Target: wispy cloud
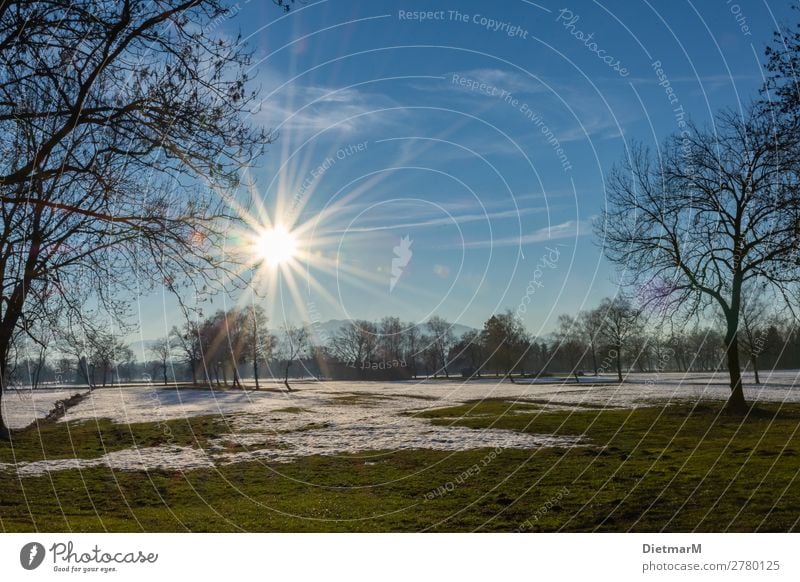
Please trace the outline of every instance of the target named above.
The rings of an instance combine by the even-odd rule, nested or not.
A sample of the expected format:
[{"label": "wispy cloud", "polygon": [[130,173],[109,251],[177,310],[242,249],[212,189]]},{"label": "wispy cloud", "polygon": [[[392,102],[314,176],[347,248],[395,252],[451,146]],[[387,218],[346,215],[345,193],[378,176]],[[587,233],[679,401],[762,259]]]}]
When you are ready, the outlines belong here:
[{"label": "wispy cloud", "polygon": [[386,222],[380,225],[352,227],[347,229],[327,231],[331,234],[351,233],[365,233],[399,229],[424,228],[453,225],[459,225],[472,222],[487,221],[487,222],[508,219],[520,218],[527,215],[542,213],[547,209],[543,207],[533,207],[487,213],[454,215],[432,218],[420,218],[416,220],[402,223]]},{"label": "wispy cloud", "polygon": [[[537,207],[545,207],[545,200],[553,210],[553,202],[575,196],[571,190],[560,190],[545,193],[537,192],[528,192],[513,196],[509,195],[504,198],[497,196],[478,198],[460,198],[452,200],[437,201],[436,205],[440,211],[455,214],[473,211],[478,207],[484,208],[489,215],[499,210],[516,212],[516,208],[527,210],[533,202]],[[423,220],[431,215],[431,210],[429,206],[414,199],[395,199],[390,203],[395,216],[402,215],[404,219],[416,219]],[[375,200],[366,200],[335,206],[335,216],[355,216],[375,206]],[[318,210],[309,211],[310,215],[317,216]]]},{"label": "wispy cloud", "polygon": [[574,221],[570,220],[559,224],[538,229],[526,235],[489,240],[473,241],[465,242],[462,247],[475,249],[484,248],[514,247],[523,245],[577,237],[585,236],[591,233],[591,220],[586,220]]},{"label": "wispy cloud", "polygon": [[[551,80],[545,82],[523,72],[510,69],[490,68],[478,68],[444,74],[445,91],[433,84],[421,84],[416,89],[422,92],[433,92],[446,97],[449,104],[455,99],[464,104],[461,108],[473,107],[472,111],[482,117],[491,115],[491,120],[504,119],[498,126],[506,128],[505,122],[510,121],[516,126],[526,129],[532,115],[536,115],[537,122],[543,122],[561,143],[591,139],[607,139],[619,137],[621,132],[620,128],[638,118],[638,112],[613,106],[614,92],[605,91],[601,94],[610,101],[608,108],[600,99],[599,89]],[[485,143],[474,149],[485,155],[519,156],[520,152],[512,144],[496,139],[489,146]],[[540,127],[535,125],[536,131],[526,131],[521,143],[524,152],[533,145],[540,144]],[[446,155],[451,158],[462,158],[471,155],[467,151],[436,151],[437,156]],[[510,93],[513,97],[504,98],[504,92]],[[517,138],[519,133],[511,132],[512,137]],[[528,136],[534,136],[535,142],[529,141]]]},{"label": "wispy cloud", "polygon": [[[264,99],[259,110],[254,112],[254,119],[284,135],[288,134],[294,137],[327,130],[338,133],[351,133],[381,125],[386,126],[390,123],[388,115],[373,112],[388,108],[397,107],[397,102],[383,93],[367,90],[362,86],[337,87],[319,84],[304,84],[302,79],[290,80],[283,72],[270,68],[261,68],[254,82],[261,84]],[[402,112],[398,110],[395,120]]]},{"label": "wispy cloud", "polygon": [[548,91],[545,85],[536,79],[533,75],[529,75],[516,71],[493,68],[480,68],[451,73],[445,76],[446,81],[451,84],[454,89],[464,91],[473,92],[477,91],[457,82],[462,78],[476,81],[494,87],[500,92],[505,91],[516,94],[535,94]]}]

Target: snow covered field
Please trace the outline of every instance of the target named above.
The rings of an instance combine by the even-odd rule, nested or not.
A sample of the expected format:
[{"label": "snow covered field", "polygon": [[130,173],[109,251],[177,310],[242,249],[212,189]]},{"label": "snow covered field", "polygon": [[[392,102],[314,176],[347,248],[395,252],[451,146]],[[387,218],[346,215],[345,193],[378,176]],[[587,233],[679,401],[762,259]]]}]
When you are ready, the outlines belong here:
[{"label": "snow covered field", "polygon": [[[145,386],[99,389],[69,411],[61,421],[90,421],[97,418],[109,418],[118,423],[159,422],[196,415],[219,415],[230,429],[218,437],[207,449],[167,446],[111,452],[98,459],[57,459],[18,465],[15,470],[26,476],[62,469],[106,465],[119,470],[173,469],[183,470],[258,459],[267,462],[284,462],[303,456],[404,449],[429,449],[451,451],[492,447],[530,449],[546,446],[581,446],[581,439],[527,434],[497,429],[474,430],[461,427],[436,426],[412,413],[484,398],[520,399],[555,409],[579,409],[585,405],[629,408],[660,402],[726,398],[729,391],[725,374],[670,374],[634,375],[624,384],[587,377],[558,384],[500,382],[496,380],[404,382],[298,382],[291,393],[277,391],[281,384],[268,385],[269,391],[237,391],[179,390]],[[6,422],[13,427],[25,426],[48,413],[55,401],[73,394],[76,390],[45,390],[6,394],[2,401]],[[799,371],[763,372],[761,386],[755,386],[747,375],[746,396],[751,401],[800,402]],[[0,464],[0,469],[10,470],[15,467]]]},{"label": "snow covered field", "polygon": [[8,427],[15,428],[22,428],[31,424],[37,419],[44,418],[54,407],[57,401],[68,398],[86,390],[81,388],[70,388],[68,389],[10,390],[4,393],[2,400],[2,413]]}]

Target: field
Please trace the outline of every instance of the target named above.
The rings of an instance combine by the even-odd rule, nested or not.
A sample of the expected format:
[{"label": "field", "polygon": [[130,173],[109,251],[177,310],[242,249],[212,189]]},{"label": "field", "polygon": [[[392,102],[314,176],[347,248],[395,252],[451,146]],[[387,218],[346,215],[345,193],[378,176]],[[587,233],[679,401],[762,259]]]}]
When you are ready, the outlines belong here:
[{"label": "field", "polygon": [[792,531],[800,529],[800,437],[800,393],[795,372],[775,372],[759,387],[748,385],[747,396],[757,403],[749,417],[730,416],[722,408],[727,391],[724,375],[705,374],[636,376],[621,386],[607,378],[524,384],[493,380],[405,382],[301,382],[289,394],[274,383],[261,390],[203,390],[150,386],[97,389],[58,421],[41,421],[57,400],[73,393],[67,390],[8,393],[3,400],[6,420],[18,428],[12,445],[0,443],[0,526],[5,531]]}]

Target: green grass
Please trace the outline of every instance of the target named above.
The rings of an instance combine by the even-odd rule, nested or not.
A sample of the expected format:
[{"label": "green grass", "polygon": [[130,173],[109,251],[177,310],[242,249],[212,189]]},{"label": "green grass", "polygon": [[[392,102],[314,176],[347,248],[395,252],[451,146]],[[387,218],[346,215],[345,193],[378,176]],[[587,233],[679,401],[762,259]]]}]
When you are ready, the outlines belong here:
[{"label": "green grass", "polygon": [[331,401],[337,404],[353,405],[358,406],[380,406],[381,401],[387,400],[391,397],[368,393],[352,393],[350,394],[332,397]]},{"label": "green grass", "polygon": [[[53,472],[46,476],[19,478],[14,472],[0,471],[0,525],[4,531],[365,531],[662,531],[787,531],[799,529],[800,465],[800,406],[764,406],[757,415],[745,420],[722,413],[718,404],[668,406],[624,410],[538,411],[535,404],[492,400],[420,413],[432,423],[479,428],[492,427],[539,434],[582,436],[587,446],[559,449],[444,452],[426,450],[373,452],[335,457],[309,457],[285,464],[244,463],[188,472],[115,472],[101,468]],[[146,423],[126,427],[105,421],[51,424],[18,433],[13,445],[17,460],[98,456],[110,449],[165,444],[164,424]],[[167,422],[174,442],[202,447],[211,438],[229,431],[218,416]],[[0,460],[11,463],[11,446],[0,443]]]},{"label": "green grass", "polygon": [[206,446],[209,439],[221,434],[230,433],[231,428],[227,420],[220,416],[199,416],[175,420],[124,425],[116,424],[107,419],[88,420],[65,423],[40,423],[25,430],[14,432],[13,444],[0,441],[0,463],[28,462],[46,459],[81,458],[87,459],[101,457],[104,453],[135,447],[149,447],[162,445],[189,446]]},{"label": "green grass", "polygon": [[301,407],[293,406],[287,407],[273,410],[273,412],[279,413],[281,412],[286,413],[299,414],[304,413],[309,411]]}]

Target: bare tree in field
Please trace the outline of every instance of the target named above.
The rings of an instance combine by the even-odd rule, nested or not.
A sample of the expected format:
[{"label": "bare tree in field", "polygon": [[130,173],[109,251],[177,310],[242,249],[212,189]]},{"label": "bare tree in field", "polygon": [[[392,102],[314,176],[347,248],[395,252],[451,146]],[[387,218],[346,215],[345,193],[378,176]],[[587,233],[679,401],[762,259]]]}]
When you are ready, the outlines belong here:
[{"label": "bare tree in field", "polygon": [[574,376],[576,382],[579,382],[578,371],[586,350],[586,346],[583,341],[580,325],[576,318],[568,314],[562,314],[558,316],[557,322],[558,326],[554,332],[557,353],[562,357],[571,369],[570,371]]},{"label": "bare tree in field", "polygon": [[467,364],[471,374],[475,374],[480,379],[482,370],[486,364],[485,349],[485,343],[482,331],[474,330],[469,330],[463,334],[459,340],[454,345],[451,351],[456,354],[456,358],[460,358]]},{"label": "bare tree in field", "polygon": [[452,329],[452,325],[446,320],[439,316],[432,316],[427,323],[427,327],[430,332],[430,343],[428,348],[433,365],[435,375],[439,371],[443,371],[446,378],[449,378],[448,365],[448,358],[450,349],[455,342],[455,338]]},{"label": "bare tree in field", "polygon": [[[99,329],[91,329],[86,332],[84,346],[87,361],[88,371],[91,375],[90,386],[94,386],[100,383],[105,387],[109,381],[114,382],[115,373],[120,363],[133,360],[132,349],[112,333]],[[97,375],[99,371],[99,380]]]},{"label": "bare tree in field", "polygon": [[156,340],[150,348],[150,351],[157,361],[163,377],[163,385],[167,386],[168,382],[167,370],[171,361],[173,347],[169,337],[165,338],[161,338]]},{"label": "bare tree in field", "polygon": [[386,362],[398,362],[402,359],[403,327],[401,321],[398,317],[388,316],[382,318],[379,326],[378,349],[380,353],[380,357]]},{"label": "bare tree in field", "polygon": [[496,370],[502,371],[507,378],[514,382],[513,371],[521,365],[530,346],[530,340],[522,322],[510,309],[505,312],[491,316],[485,323],[480,336],[488,363]]},{"label": "bare tree in field", "polygon": [[622,364],[624,351],[632,345],[633,341],[642,330],[640,312],[631,305],[630,301],[622,297],[617,297],[613,299],[605,298],[597,309],[602,318],[600,326],[598,331],[605,344],[613,351],[613,358],[615,362],[619,382],[623,382]]},{"label": "bare tree in field", "polygon": [[599,369],[597,355],[603,318],[602,313],[599,309],[591,309],[593,310],[582,311],[579,315],[576,323],[581,334],[582,334],[590,353],[594,375],[597,376]]},{"label": "bare tree in field", "polygon": [[[79,321],[85,304],[98,305],[114,318],[120,313],[122,298],[131,292],[134,282],[143,290],[162,284],[172,290],[197,287],[220,279],[222,230],[229,213],[215,193],[236,185],[240,168],[252,162],[270,141],[268,132],[250,127],[245,120],[257,106],[255,94],[246,89],[250,57],[237,40],[215,33],[214,23],[232,13],[221,0],[8,0],[0,4],[0,294],[0,383],[4,386],[16,333],[34,328],[29,323],[57,311]],[[0,438],[9,434],[0,418]]]},{"label": "bare tree in field", "polygon": [[689,124],[685,131],[668,139],[658,159],[642,148],[635,148],[624,162],[611,173],[607,186],[608,206],[597,226],[607,257],[633,275],[631,284],[652,285],[661,290],[659,300],[697,314],[712,305],[721,310],[725,319],[724,343],[731,390],[729,408],[739,412],[747,410],[740,370],[739,341],[743,286],[757,279],[766,283],[778,293],[787,293],[798,280],[797,242],[800,225],[800,133],[797,124],[786,118],[778,119],[769,109],[752,106],[743,118],[733,111],[719,114],[713,132]]},{"label": "bare tree in field", "polygon": [[378,354],[379,340],[377,327],[374,323],[364,320],[355,320],[343,326],[332,339],[332,354],[340,361],[354,367],[365,367],[372,363]]},{"label": "bare tree in field", "polygon": [[170,337],[177,348],[182,354],[184,363],[189,369],[192,379],[192,384],[197,386],[197,371],[203,361],[203,351],[201,343],[200,325],[196,322],[187,319],[182,330],[175,326],[173,326],[170,332]]},{"label": "bare tree in field", "polygon": [[267,316],[262,307],[257,305],[252,305],[242,310],[241,315],[243,318],[243,326],[245,331],[246,351],[251,362],[256,390],[260,389],[259,378],[259,361],[268,359],[273,350],[276,341],[274,336],[268,332],[267,323]]},{"label": "bare tree in field", "polygon": [[292,391],[288,380],[290,368],[296,360],[300,360],[309,354],[310,344],[310,336],[307,328],[303,326],[288,325],[284,328],[282,340],[279,346],[279,354],[284,363],[284,384],[288,391]]},{"label": "bare tree in field", "polygon": [[741,313],[741,329],[744,352],[747,356],[754,372],[754,380],[757,385],[761,383],[759,375],[759,357],[765,349],[767,330],[771,322],[768,315],[769,304],[760,291],[751,289],[743,294]]},{"label": "bare tree in field", "polygon": [[412,377],[416,377],[418,370],[417,365],[420,358],[421,352],[425,342],[422,340],[422,333],[415,322],[407,322],[403,324],[402,343],[402,347],[405,361],[409,367]]}]

